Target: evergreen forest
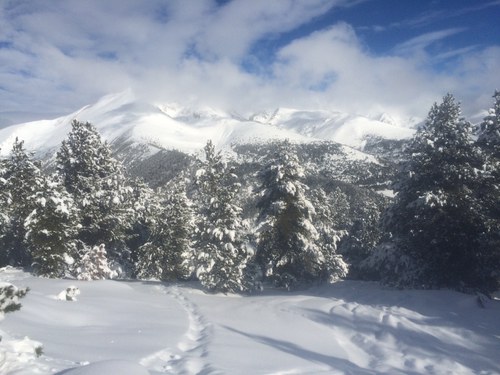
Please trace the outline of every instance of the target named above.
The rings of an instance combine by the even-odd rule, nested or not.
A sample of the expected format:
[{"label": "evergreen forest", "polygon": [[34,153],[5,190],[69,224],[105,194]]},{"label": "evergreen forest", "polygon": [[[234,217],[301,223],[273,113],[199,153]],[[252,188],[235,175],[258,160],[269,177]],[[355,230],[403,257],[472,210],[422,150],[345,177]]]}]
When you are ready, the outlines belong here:
[{"label": "evergreen forest", "polygon": [[[425,121],[403,148],[387,151],[387,159],[396,159],[391,168],[381,165],[368,172],[354,162],[346,163],[342,169],[320,168],[333,160],[337,145],[333,143],[298,144],[287,141],[235,146],[236,158],[218,150],[210,139],[198,156],[178,155],[177,162],[163,167],[167,173],[148,178],[135,173],[140,166],[124,167],[124,161],[101,136],[92,124],[73,120],[71,130],[52,161],[44,164],[27,150],[22,140],[16,139],[7,157],[0,160],[0,266],[21,267],[41,277],[89,280],[116,278],[171,281],[198,280],[207,292],[254,293],[267,286],[291,289],[348,278],[378,280],[387,285],[403,288],[448,288],[470,293],[491,293],[499,288],[500,272],[500,94],[497,90],[493,97],[493,106],[481,123],[474,126],[461,115],[460,105],[450,93],[432,106]],[[371,189],[382,179],[394,193],[393,197],[384,196]]]}]

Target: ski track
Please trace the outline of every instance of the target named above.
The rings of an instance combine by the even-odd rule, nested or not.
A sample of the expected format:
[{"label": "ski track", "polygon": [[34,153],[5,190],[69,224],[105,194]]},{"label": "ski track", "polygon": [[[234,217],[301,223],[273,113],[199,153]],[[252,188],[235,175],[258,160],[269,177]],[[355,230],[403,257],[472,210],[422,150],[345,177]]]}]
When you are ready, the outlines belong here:
[{"label": "ski track", "polygon": [[212,332],[212,326],[206,320],[199,310],[198,306],[190,300],[181,292],[177,286],[166,287],[158,286],[157,289],[164,293],[173,297],[186,312],[188,319],[188,328],[175,348],[166,348],[142,359],[139,363],[155,373],[162,374],[197,375],[201,375],[218,374],[207,361],[208,349]]}]

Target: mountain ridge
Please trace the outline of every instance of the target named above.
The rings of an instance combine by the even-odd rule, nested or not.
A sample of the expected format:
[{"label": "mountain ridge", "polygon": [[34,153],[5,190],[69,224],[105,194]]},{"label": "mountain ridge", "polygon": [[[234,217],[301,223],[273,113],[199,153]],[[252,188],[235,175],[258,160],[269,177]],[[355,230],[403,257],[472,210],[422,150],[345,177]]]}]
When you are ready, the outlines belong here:
[{"label": "mountain ridge", "polygon": [[258,113],[247,117],[239,114],[209,107],[190,107],[175,103],[153,103],[140,101],[130,89],[120,93],[105,96],[93,104],[85,106],[73,113],[50,120],[33,121],[9,126],[0,130],[0,149],[2,154],[7,154],[16,137],[25,141],[26,148],[39,156],[48,155],[58,148],[71,129],[71,121],[75,119],[92,123],[106,141],[112,144],[127,141],[134,144],[153,144],[158,148],[176,150],[187,153],[197,152],[202,148],[208,139],[212,139],[218,148],[228,148],[233,144],[264,142],[274,140],[287,139],[293,142],[304,143],[323,140],[337,142],[362,151],[367,137],[377,137],[385,139],[399,140],[411,137],[413,129],[397,125],[392,121],[383,121],[388,115],[379,119],[333,111],[278,108],[273,111]]}]

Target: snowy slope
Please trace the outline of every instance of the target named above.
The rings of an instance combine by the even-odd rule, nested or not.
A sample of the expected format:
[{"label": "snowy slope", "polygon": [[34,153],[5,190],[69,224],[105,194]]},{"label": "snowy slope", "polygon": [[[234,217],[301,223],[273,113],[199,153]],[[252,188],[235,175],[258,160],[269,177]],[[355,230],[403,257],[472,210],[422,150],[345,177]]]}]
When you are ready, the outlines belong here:
[{"label": "snowy slope", "polygon": [[[410,291],[392,290],[367,282],[347,281],[293,293],[269,291],[254,296],[208,295],[199,290],[196,284],[176,285],[153,282],[101,281],[91,282],[41,279],[13,269],[0,270],[0,281],[9,281],[19,286],[29,286],[31,290],[24,300],[21,311],[10,314],[0,324],[0,333],[4,338],[0,344],[0,373],[8,375],[61,374],[236,374],[500,374],[498,355],[500,351],[500,300],[489,301],[484,309],[478,306],[476,297],[449,291]],[[44,344],[44,356],[37,358],[21,353],[27,342],[25,335]],[[82,291],[76,302],[56,300],[55,295],[70,285],[76,285]]]},{"label": "snowy slope", "polygon": [[398,126],[384,115],[379,121],[362,116],[330,111],[309,111],[279,108],[267,119],[267,123],[272,124],[282,129],[292,130],[300,134],[323,140],[329,140],[344,144],[356,148],[362,148],[363,142],[368,136],[372,136],[390,139],[402,139],[411,137],[413,130],[407,127]]},{"label": "snowy slope", "polygon": [[305,142],[319,140],[332,140],[357,148],[362,148],[365,137],[372,135],[390,139],[399,139],[411,136],[411,129],[364,117],[326,111],[303,111],[287,109],[278,109],[270,115],[264,114],[256,115],[247,120],[241,116],[210,108],[190,108],[175,104],[154,104],[141,101],[130,90],[118,94],[106,96],[93,105],[89,105],[74,113],[52,120],[42,120],[11,126],[0,130],[0,147],[3,154],[8,152],[16,137],[24,141],[27,148],[42,156],[57,149],[70,130],[70,123],[72,119],[91,122],[105,139],[112,143],[125,140],[138,144],[149,144],[157,148],[174,149],[190,153],[203,147],[208,139],[212,139],[217,146],[223,148],[235,143],[243,143],[276,139],[287,139],[298,142]]}]

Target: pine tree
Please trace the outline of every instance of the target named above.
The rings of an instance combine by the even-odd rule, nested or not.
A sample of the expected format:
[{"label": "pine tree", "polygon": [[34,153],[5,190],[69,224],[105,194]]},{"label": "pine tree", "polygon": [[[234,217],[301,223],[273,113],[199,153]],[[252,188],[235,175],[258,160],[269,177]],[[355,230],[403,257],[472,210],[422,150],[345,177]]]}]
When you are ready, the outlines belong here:
[{"label": "pine tree", "polygon": [[246,269],[249,255],[242,237],[241,209],[233,203],[240,186],[236,176],[223,160],[220,152],[216,152],[213,142],[209,141],[205,147],[205,161],[198,160],[199,167],[196,173],[196,183],[199,193],[198,236],[192,256],[192,261],[196,271],[196,275],[204,287],[211,291],[232,292],[239,292],[252,289],[247,278]]},{"label": "pine tree", "polygon": [[100,136],[94,127],[89,123],[84,123],[74,120],[67,140],[63,141],[62,145],[57,155],[57,165],[58,173],[66,189],[72,196],[80,212],[80,227],[78,239],[90,247],[103,243],[107,245],[113,256],[123,262],[130,256],[126,244],[126,232],[133,224],[133,212],[131,198],[133,191],[127,184],[121,164],[112,157],[109,145],[101,140]]},{"label": "pine tree", "polygon": [[498,279],[500,279],[500,91],[495,91],[493,96],[494,100],[494,106],[490,110],[480,125],[477,144],[481,152],[483,167],[481,171],[481,182],[476,190],[476,194],[481,203],[488,231],[482,240],[484,251],[491,258],[486,261],[492,268]]},{"label": "pine tree", "polygon": [[133,219],[130,227],[127,232],[127,236],[126,240],[127,246],[130,250],[130,269],[132,277],[137,277],[139,270],[138,264],[140,256],[140,250],[150,239],[152,234],[153,228],[156,224],[156,218],[160,210],[160,206],[158,194],[152,189],[141,179],[136,179],[131,182],[132,191],[130,199],[133,204],[132,208],[133,212]]},{"label": "pine tree", "polygon": [[40,171],[40,167],[39,163],[35,162],[32,154],[28,154],[24,147],[24,142],[20,141],[16,138],[9,156],[3,161],[2,165],[0,179],[2,186],[2,191],[0,199],[2,206],[2,220],[4,225],[2,229],[2,237],[0,238],[3,254],[0,258],[4,264],[27,267],[31,265],[31,256],[25,240],[26,234],[25,220],[33,210],[35,206],[33,197],[40,189],[44,182],[44,178]]},{"label": "pine tree", "polygon": [[488,115],[485,117],[480,125],[479,134],[477,142],[480,145],[498,159],[500,156],[500,91],[496,90],[493,96],[495,100],[494,106],[488,111]]},{"label": "pine tree", "polygon": [[98,280],[111,279],[116,276],[116,272],[109,267],[107,255],[104,244],[91,248],[87,248],[83,256],[79,262],[76,272],[78,279],[90,281],[91,280]]},{"label": "pine tree", "polygon": [[24,224],[26,229],[26,242],[33,259],[32,267],[38,275],[52,277],[63,277],[67,272],[69,267],[73,262],[73,256],[75,252],[75,240],[77,232],[77,223],[78,213],[74,205],[73,200],[63,187],[54,181],[45,180],[39,190],[32,196],[34,209],[26,219]]},{"label": "pine tree", "polygon": [[107,143],[103,142],[97,130],[88,122],[84,123],[73,119],[71,132],[68,134],[68,138],[62,142],[60,149],[57,154],[57,168],[67,190],[74,195],[81,195],[85,193],[91,194],[96,190],[96,185],[120,172],[120,167],[116,161],[112,158],[110,149]]},{"label": "pine tree", "polygon": [[[342,238],[347,235],[347,230],[335,229],[341,226],[339,219],[345,214],[342,212],[335,212],[336,210],[343,211],[349,206],[344,193],[337,189],[332,192],[332,197],[328,197],[322,188],[316,188],[310,201],[315,208],[315,214],[312,218],[313,224],[317,231],[319,236],[316,243],[322,255],[319,259],[320,263],[319,271],[316,277],[318,281],[334,282],[347,276],[349,268],[343,257],[338,251],[338,245]],[[336,205],[332,205],[332,201],[336,203]]]},{"label": "pine tree", "polygon": [[7,182],[4,177],[6,174],[6,163],[4,159],[0,159],[0,268],[8,264],[8,258],[7,249],[5,241],[7,239],[8,231],[8,226],[10,222],[9,217],[8,211],[10,206],[10,200],[11,200],[9,192],[7,188]]},{"label": "pine tree", "polygon": [[383,246],[382,251],[385,255],[378,258],[379,266],[385,269],[383,277],[388,281],[404,286],[423,287],[448,287],[460,289],[491,289],[492,285],[491,273],[485,272],[484,256],[479,240],[487,230],[481,213],[481,205],[474,193],[478,183],[478,169],[480,161],[471,137],[472,126],[460,116],[460,107],[449,93],[440,105],[434,104],[430,111],[424,126],[419,129],[407,151],[409,161],[404,164],[393,188],[397,194],[394,204],[385,212],[382,223],[389,236],[390,246]]},{"label": "pine tree", "polygon": [[194,227],[194,215],[190,200],[187,198],[186,189],[186,181],[181,178],[173,181],[169,192],[164,203],[164,211],[165,219],[169,224],[169,231],[167,259],[166,266],[164,269],[162,278],[165,280],[179,280],[186,279],[190,274],[186,260],[189,256],[191,250]]},{"label": "pine tree", "polygon": [[352,278],[372,279],[376,278],[377,273],[363,267],[364,260],[371,254],[373,249],[380,241],[383,234],[380,225],[381,216],[388,203],[384,197],[370,194],[367,191],[359,190],[349,198],[352,203],[348,216],[346,219],[348,235],[343,237],[339,247],[339,251],[350,264],[349,275]]},{"label": "pine tree", "polygon": [[148,241],[139,248],[137,266],[139,278],[155,278],[168,281],[181,280],[189,278],[189,271],[186,261],[191,251],[191,240],[194,229],[192,207],[186,195],[186,187],[183,179],[179,178],[170,183],[167,187],[168,191],[157,205],[157,212],[151,226],[151,232]]},{"label": "pine tree", "polygon": [[493,97],[495,100],[494,106],[489,110],[489,114],[485,117],[480,125],[479,136],[478,134],[477,144],[481,151],[483,167],[482,180],[482,190],[481,188],[482,197],[485,201],[484,205],[489,208],[489,217],[497,219],[497,225],[500,217],[500,91],[495,91]]},{"label": "pine tree", "polygon": [[13,312],[19,310],[21,307],[19,300],[24,297],[28,293],[29,289],[28,288],[22,289],[18,288],[12,284],[4,282],[0,282],[0,319],[1,321],[6,313]]},{"label": "pine tree", "polygon": [[338,259],[330,249],[322,247],[320,241],[320,234],[313,224],[315,209],[305,194],[308,187],[301,181],[304,177],[304,171],[290,143],[286,141],[280,147],[270,162],[261,172],[262,185],[261,190],[261,196],[257,206],[260,210],[260,233],[257,254],[257,261],[265,270],[265,275],[278,285],[290,288],[302,283],[325,279],[325,275],[333,275],[340,264],[335,264]]}]

